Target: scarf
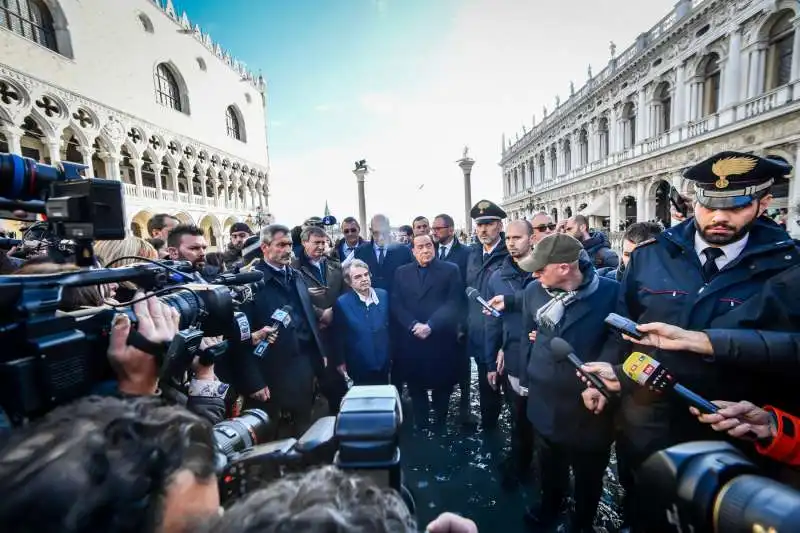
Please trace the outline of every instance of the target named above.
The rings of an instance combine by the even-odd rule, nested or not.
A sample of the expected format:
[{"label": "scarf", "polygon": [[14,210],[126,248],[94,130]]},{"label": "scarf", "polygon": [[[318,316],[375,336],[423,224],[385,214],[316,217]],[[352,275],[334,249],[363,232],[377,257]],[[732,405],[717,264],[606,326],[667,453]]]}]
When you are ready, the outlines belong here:
[{"label": "scarf", "polygon": [[563,318],[567,308],[577,301],[587,298],[596,291],[599,285],[599,277],[593,267],[588,263],[581,262],[581,269],[584,275],[584,279],[579,287],[572,291],[566,291],[555,289],[544,289],[553,298],[537,310],[535,316],[538,326],[554,330]]}]

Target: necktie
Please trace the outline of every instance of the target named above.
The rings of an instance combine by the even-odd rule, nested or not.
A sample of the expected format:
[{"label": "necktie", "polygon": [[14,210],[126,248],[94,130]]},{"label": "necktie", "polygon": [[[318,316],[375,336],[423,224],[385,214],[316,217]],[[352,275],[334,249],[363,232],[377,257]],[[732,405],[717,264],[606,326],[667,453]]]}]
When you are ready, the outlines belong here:
[{"label": "necktie", "polygon": [[443,246],[441,246],[439,251],[440,251],[439,255],[439,259],[444,259],[446,254],[446,248]]},{"label": "necktie", "polygon": [[487,261],[491,254],[489,253],[484,252],[483,255],[483,261],[485,262]]},{"label": "necktie", "polygon": [[380,246],[382,247],[378,247],[378,264],[382,266],[385,258],[385,251],[384,247]]},{"label": "necktie", "polygon": [[318,266],[318,268],[320,276],[320,280],[323,285],[326,285],[326,266],[324,262],[320,262]]},{"label": "necktie", "polygon": [[708,247],[701,252],[706,256],[706,261],[702,268],[703,276],[706,282],[710,282],[714,275],[718,274],[719,270],[715,260],[725,254],[720,248]]}]

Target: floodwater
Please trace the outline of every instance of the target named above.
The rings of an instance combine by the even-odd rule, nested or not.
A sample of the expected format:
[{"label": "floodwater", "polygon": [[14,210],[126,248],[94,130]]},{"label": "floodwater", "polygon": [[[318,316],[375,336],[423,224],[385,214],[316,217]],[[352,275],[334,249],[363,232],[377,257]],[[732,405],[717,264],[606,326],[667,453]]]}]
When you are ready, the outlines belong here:
[{"label": "floodwater", "polygon": [[[405,416],[401,437],[402,460],[406,485],[414,496],[420,530],[442,512],[451,511],[476,521],[479,531],[502,531],[506,533],[529,532],[523,521],[524,508],[538,499],[537,479],[530,485],[507,491],[501,487],[498,464],[509,450],[510,423],[508,410],[504,409],[498,430],[488,436],[476,428],[462,428],[457,419],[460,392],[456,391],[451,398],[448,422],[444,434],[435,434],[429,431],[414,431],[411,416]],[[612,452],[611,463],[607,470],[603,495],[595,522],[598,531],[618,532],[620,524],[619,508],[622,490],[616,479],[615,457]],[[472,412],[477,415],[479,411],[476,368],[473,364],[473,383],[471,395]],[[410,405],[404,401],[404,413],[411,413]]]}]

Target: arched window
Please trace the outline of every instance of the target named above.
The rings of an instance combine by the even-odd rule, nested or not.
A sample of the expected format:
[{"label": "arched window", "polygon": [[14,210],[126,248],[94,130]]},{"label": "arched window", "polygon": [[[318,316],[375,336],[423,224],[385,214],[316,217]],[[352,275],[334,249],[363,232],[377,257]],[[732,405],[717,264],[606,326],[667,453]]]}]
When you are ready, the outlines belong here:
[{"label": "arched window", "polygon": [[717,112],[719,108],[720,85],[721,75],[719,56],[715,53],[711,53],[706,59],[703,74],[703,116],[711,115]]},{"label": "arched window", "polygon": [[0,0],[0,25],[28,39],[57,52],[55,33],[52,16],[47,8],[41,0]]},{"label": "arched window", "polygon": [[145,32],[152,34],[154,33],[154,28],[152,23],[150,19],[147,15],[143,13],[139,13],[138,17],[139,21],[143,28]]},{"label": "arched window", "polygon": [[635,106],[632,102],[628,102],[623,109],[623,148],[626,149],[633,147],[636,143],[637,127],[637,111]]},{"label": "arched window", "polygon": [[183,111],[180,89],[175,76],[167,64],[162,63],[157,66],[155,74],[155,83],[156,101],[160,104],[178,111]]},{"label": "arched window", "polygon": [[672,110],[671,89],[669,82],[662,82],[656,89],[654,96],[655,113],[654,114],[656,122],[654,126],[655,135],[663,134],[671,129],[671,114]]},{"label": "arched window", "polygon": [[571,171],[572,158],[572,154],[571,143],[568,139],[565,139],[563,145],[563,167],[565,174]]},{"label": "arched window", "polygon": [[794,29],[792,23],[794,12],[786,10],[774,23],[769,33],[769,45],[767,58],[766,81],[767,91],[789,83],[791,76],[791,68],[793,56]]},{"label": "arched window", "polygon": [[545,162],[545,156],[543,151],[538,158],[538,162],[539,172],[538,170],[539,181],[542,182],[544,181],[546,172],[545,171],[546,167]]},{"label": "arched window", "polygon": [[240,119],[239,114],[234,106],[228,106],[226,110],[226,123],[227,135],[232,138],[240,141],[244,141],[242,126]]},{"label": "arched window", "polygon": [[581,167],[589,163],[589,154],[588,133],[585,127],[579,131],[579,159]]},{"label": "arched window", "polygon": [[609,154],[610,143],[609,142],[609,132],[608,121],[607,117],[600,117],[598,124],[599,146],[600,158],[606,158]]},{"label": "arched window", "polygon": [[555,145],[552,145],[550,149],[550,174],[551,178],[555,178],[558,174],[557,155],[557,149]]}]

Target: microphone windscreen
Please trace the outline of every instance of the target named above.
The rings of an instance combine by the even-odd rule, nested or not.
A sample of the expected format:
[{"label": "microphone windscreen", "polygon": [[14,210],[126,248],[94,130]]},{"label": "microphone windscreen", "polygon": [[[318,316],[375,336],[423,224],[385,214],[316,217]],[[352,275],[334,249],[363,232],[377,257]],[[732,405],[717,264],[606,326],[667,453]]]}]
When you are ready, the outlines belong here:
[{"label": "microphone windscreen", "polygon": [[557,359],[564,359],[570,354],[574,353],[574,349],[568,342],[563,339],[559,337],[556,337],[551,340],[550,345],[552,353]]},{"label": "microphone windscreen", "polygon": [[658,361],[647,355],[640,352],[633,352],[625,361],[623,365],[623,371],[628,377],[640,385],[645,386],[650,378],[652,377],[661,365]]},{"label": "microphone windscreen", "polygon": [[285,312],[290,314],[294,311],[293,310],[292,306],[287,304],[288,305],[284,305],[281,309]]},{"label": "microphone windscreen", "polygon": [[472,287],[466,287],[466,291],[465,289],[466,295],[470,298],[476,298],[481,295],[480,294],[478,290]]}]

